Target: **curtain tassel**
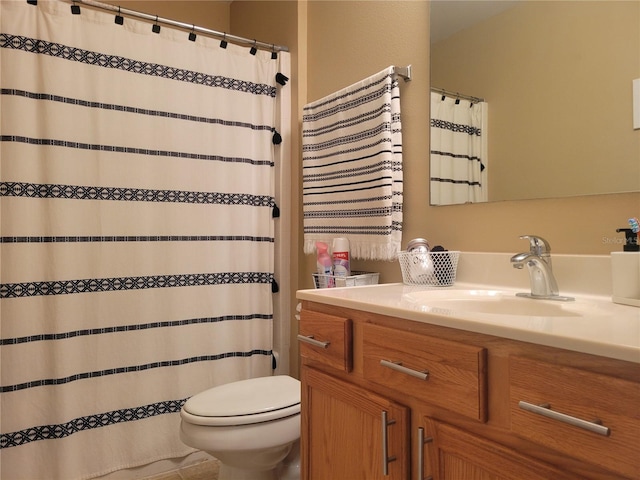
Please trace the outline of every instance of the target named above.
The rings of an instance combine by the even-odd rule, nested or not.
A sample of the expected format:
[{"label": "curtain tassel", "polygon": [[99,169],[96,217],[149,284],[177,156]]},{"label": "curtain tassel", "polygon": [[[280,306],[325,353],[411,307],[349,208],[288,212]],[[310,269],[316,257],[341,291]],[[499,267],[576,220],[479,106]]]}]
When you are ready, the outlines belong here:
[{"label": "curtain tassel", "polygon": [[272,279],[271,284],[271,289],[272,293],[278,293],[279,291],[279,286],[275,279]]},{"label": "curtain tassel", "polygon": [[275,145],[278,145],[282,143],[282,137],[274,128],[273,132],[274,131],[272,139],[272,143]]},{"label": "curtain tassel", "polygon": [[273,206],[272,214],[272,218],[279,218],[280,216],[280,210],[278,206],[276,205]]},{"label": "curtain tassel", "polygon": [[281,73],[277,73],[276,76],[276,82],[281,85],[284,86],[285,86],[289,78],[284,75]]}]

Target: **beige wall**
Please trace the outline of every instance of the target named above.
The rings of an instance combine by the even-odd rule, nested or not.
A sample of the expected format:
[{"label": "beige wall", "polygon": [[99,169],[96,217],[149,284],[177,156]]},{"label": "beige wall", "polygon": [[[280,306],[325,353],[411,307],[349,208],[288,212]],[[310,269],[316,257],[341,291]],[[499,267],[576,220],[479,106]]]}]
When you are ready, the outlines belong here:
[{"label": "beige wall", "polygon": [[524,2],[431,46],[431,77],[433,86],[486,98],[489,108],[489,200],[544,198],[585,194],[636,191],[640,189],[640,131],[632,129],[631,79],[640,78],[640,2],[616,1]]}]

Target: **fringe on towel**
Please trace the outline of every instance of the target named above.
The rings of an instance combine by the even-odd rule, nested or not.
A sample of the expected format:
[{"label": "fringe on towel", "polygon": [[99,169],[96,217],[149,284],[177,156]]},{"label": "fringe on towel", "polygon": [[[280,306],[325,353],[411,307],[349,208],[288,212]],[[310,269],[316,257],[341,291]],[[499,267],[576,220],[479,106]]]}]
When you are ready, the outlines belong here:
[{"label": "fringe on towel", "polygon": [[[370,260],[385,260],[392,261],[396,259],[400,248],[398,245],[386,244],[388,245],[366,243],[350,241],[350,257],[355,259]],[[316,240],[307,238],[304,242],[304,252],[307,254],[314,254],[316,250]],[[346,235],[336,235],[332,236],[324,236],[323,238],[328,239],[340,236],[344,236],[349,237]],[[331,245],[331,240],[327,240],[330,247]]]},{"label": "fringe on towel", "polygon": [[402,140],[400,114],[400,94],[397,77],[392,66],[368,78],[305,106],[303,112],[303,200],[304,252],[308,254],[315,252],[315,241],[331,242],[334,237],[345,237],[350,240],[351,258],[371,260],[394,260],[401,249],[402,239]]}]

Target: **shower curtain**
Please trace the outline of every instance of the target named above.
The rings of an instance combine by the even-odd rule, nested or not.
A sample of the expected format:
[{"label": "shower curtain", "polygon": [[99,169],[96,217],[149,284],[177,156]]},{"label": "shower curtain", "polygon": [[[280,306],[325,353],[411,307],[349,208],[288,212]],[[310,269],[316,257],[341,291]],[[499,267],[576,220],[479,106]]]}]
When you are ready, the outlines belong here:
[{"label": "shower curtain", "polygon": [[472,103],[468,100],[452,98],[439,93],[431,92],[430,204],[435,205],[444,205],[481,202],[488,200],[487,169],[487,102]]},{"label": "shower curtain", "polygon": [[179,441],[179,411],[188,396],[229,381],[271,374],[274,278],[275,166],[281,150],[278,117],[286,88],[275,77],[288,68],[288,54],[259,51],[253,56],[248,49],[199,36],[191,42],[187,32],[163,27],[155,34],[151,24],[128,18],[119,26],[111,14],[82,7],[80,15],[71,15],[69,2],[3,2],[0,28],[1,195],[0,376],[0,476],[4,479],[81,479],[193,452]]}]

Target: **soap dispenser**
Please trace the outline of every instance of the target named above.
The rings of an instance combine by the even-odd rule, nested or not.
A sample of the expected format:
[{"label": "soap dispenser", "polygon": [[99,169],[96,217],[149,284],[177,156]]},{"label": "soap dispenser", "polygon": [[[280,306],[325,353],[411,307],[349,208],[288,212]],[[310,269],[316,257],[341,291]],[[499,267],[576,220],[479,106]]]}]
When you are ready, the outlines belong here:
[{"label": "soap dispenser", "polygon": [[638,232],[634,232],[633,228],[620,228],[616,230],[619,233],[625,232],[625,241],[622,252],[612,252],[611,257],[612,279],[612,301],[616,303],[640,307],[640,246],[638,243]]}]

